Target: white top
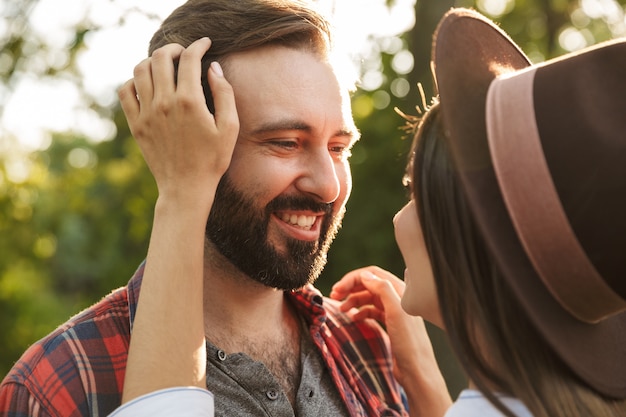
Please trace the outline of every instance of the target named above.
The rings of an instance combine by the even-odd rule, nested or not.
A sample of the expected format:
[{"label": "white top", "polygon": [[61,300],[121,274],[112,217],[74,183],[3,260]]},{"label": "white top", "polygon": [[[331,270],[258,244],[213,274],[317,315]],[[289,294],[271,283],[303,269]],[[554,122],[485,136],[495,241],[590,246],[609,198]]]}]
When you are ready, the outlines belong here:
[{"label": "white top", "polygon": [[[457,399],[448,410],[444,417],[500,417],[504,415],[497,409],[486,399],[480,391],[476,390],[467,389],[462,391]],[[518,417],[533,417],[530,412],[523,403],[515,398],[501,395],[497,395],[498,399]]]},{"label": "white top", "polygon": [[138,397],[129,402],[122,405],[112,412],[108,417],[169,417],[173,416],[182,417],[214,417],[214,401],[213,394],[207,390],[196,387],[176,387],[155,391]]}]

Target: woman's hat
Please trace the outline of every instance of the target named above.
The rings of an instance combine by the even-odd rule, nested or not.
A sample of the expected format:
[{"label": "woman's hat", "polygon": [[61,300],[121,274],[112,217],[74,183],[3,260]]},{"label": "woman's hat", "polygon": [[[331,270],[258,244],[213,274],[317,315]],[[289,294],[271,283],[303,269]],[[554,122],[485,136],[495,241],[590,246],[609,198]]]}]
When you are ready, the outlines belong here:
[{"label": "woman's hat", "polygon": [[534,325],[566,364],[584,381],[599,392],[611,397],[626,398],[626,39],[605,43],[533,66],[517,45],[495,24],[474,10],[453,9],[444,16],[435,33],[432,60],[447,139],[475,218],[500,268]]}]

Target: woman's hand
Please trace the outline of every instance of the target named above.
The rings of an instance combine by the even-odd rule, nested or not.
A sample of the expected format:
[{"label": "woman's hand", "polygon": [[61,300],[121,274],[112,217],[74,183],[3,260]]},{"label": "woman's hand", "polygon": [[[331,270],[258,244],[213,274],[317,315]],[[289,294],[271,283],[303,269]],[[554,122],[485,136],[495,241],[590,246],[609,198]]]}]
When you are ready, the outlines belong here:
[{"label": "woman's hand", "polygon": [[[135,68],[134,77],[120,89],[119,96],[131,130],[157,183],[159,195],[155,208],[153,226],[129,350],[122,401],[127,402],[144,394],[164,388],[194,386],[206,389],[206,355],[203,308],[203,288],[205,227],[219,181],[229,166],[239,129],[233,89],[223,76],[220,66],[213,62],[207,73],[215,105],[215,116],[208,110],[201,82],[201,59],[210,46],[210,40],[204,37],[186,48],[172,43],[159,49]],[[174,71],[175,60],[179,63],[177,79]]]},{"label": "woman's hand", "polygon": [[[183,206],[196,202],[210,207],[217,184],[229,165],[239,129],[239,124],[232,87],[223,76],[221,68],[217,62],[212,63],[208,72],[208,78],[215,104],[215,116],[208,110],[201,84],[201,59],[212,43],[208,38],[201,38],[185,48],[177,44],[169,44],[159,49],[135,67],[134,78],[125,83],[119,91],[120,100],[131,130],[157,183],[160,198],[170,198],[181,199]],[[174,69],[175,61],[179,62],[177,80]]]},{"label": "woman's hand", "polygon": [[401,307],[400,301],[405,289],[404,282],[388,271],[374,265],[349,272],[333,286],[330,297],[337,300],[343,300],[341,309],[351,315],[354,320],[375,319],[384,325],[390,338],[394,365],[394,376],[404,388],[409,400],[410,416],[443,416],[451,403],[445,382],[437,364],[433,349],[422,318],[408,315]]}]

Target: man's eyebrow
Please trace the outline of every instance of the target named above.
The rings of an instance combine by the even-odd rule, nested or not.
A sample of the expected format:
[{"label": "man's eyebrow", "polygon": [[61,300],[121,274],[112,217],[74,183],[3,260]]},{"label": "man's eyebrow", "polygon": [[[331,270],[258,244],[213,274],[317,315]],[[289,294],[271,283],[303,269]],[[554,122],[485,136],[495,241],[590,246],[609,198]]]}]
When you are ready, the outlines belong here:
[{"label": "man's eyebrow", "polygon": [[335,134],[335,137],[350,137],[351,141],[353,144],[357,142],[360,139],[361,135],[360,131],[355,127],[351,127],[353,128],[346,128],[342,129]]},{"label": "man's eyebrow", "polygon": [[252,131],[253,134],[260,134],[272,132],[283,131],[295,130],[300,131],[304,131],[309,133],[313,131],[312,127],[305,123],[299,121],[293,120],[279,120],[277,121],[265,122]]},{"label": "man's eyebrow", "polygon": [[[297,120],[286,119],[284,120],[273,121],[264,123],[252,131],[252,134],[256,135],[274,132],[295,130],[296,131],[302,131],[308,133],[312,133],[314,129],[311,125]],[[343,127],[337,131],[331,136],[336,137],[350,137],[353,142],[359,141],[360,133],[355,127]]]}]

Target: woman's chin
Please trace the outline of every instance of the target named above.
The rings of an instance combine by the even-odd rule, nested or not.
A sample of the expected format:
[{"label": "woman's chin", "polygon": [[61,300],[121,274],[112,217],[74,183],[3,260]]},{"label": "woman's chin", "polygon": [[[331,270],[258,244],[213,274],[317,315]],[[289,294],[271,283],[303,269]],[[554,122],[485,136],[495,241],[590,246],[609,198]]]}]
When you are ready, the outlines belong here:
[{"label": "woman's chin", "polygon": [[419,303],[412,299],[408,285],[401,299],[401,305],[403,309],[407,314],[415,316],[421,316],[422,314],[419,307]]}]

